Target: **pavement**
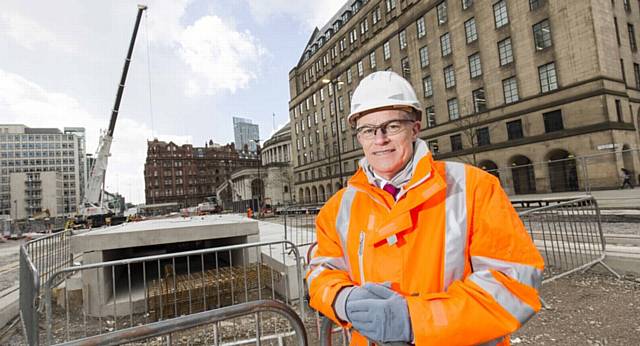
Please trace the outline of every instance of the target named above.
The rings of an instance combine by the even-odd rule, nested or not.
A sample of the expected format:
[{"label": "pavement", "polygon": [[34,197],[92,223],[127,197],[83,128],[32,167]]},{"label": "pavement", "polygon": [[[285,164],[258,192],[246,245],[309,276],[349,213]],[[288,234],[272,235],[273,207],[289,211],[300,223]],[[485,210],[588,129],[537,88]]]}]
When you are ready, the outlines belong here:
[{"label": "pavement", "polygon": [[[591,195],[594,196],[601,208],[636,209],[640,209],[640,187],[636,187],[633,189],[599,190],[591,191]],[[588,193],[581,191],[570,191],[572,192],[550,193],[531,194],[513,195],[509,196],[512,201],[517,200],[538,200],[560,198],[580,197],[587,196]]]}]

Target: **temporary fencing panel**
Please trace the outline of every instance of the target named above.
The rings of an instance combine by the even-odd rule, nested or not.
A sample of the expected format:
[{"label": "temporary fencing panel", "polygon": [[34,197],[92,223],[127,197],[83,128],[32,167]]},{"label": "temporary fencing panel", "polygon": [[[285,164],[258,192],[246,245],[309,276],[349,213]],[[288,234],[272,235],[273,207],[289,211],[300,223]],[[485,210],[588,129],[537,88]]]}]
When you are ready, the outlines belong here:
[{"label": "temporary fencing panel", "polygon": [[29,345],[38,345],[39,336],[38,323],[39,320],[38,309],[39,275],[37,270],[30,258],[24,245],[20,246],[19,261],[20,265],[19,272],[20,279],[19,294],[20,315],[25,336]]},{"label": "temporary fencing panel", "polygon": [[313,244],[316,240],[316,230],[315,221],[322,205],[294,205],[288,207],[281,212],[284,221],[285,235],[285,239],[300,247]]},{"label": "temporary fencing panel", "polygon": [[[304,319],[304,305],[299,302],[304,295],[301,259],[296,246],[285,241],[244,244],[160,255],[132,258],[65,268],[52,275],[43,288],[45,295],[47,344],[71,341],[181,316],[263,299],[277,300],[296,306]],[[56,288],[56,281],[66,277],[64,289]],[[244,330],[246,322],[233,324],[231,329]]]},{"label": "temporary fencing panel", "polygon": [[[69,267],[73,264],[73,257],[70,248],[70,238],[72,234],[72,230],[66,230],[60,232],[47,235],[30,241],[25,244],[26,253],[38,272],[39,276],[39,287],[43,287],[45,282],[56,272],[62,269]],[[59,280],[63,279],[61,276]]]},{"label": "temporary fencing panel", "polygon": [[600,217],[600,210],[596,201],[591,195],[578,199],[570,200],[558,199],[559,203],[554,204],[552,200],[545,200],[550,205],[524,211],[519,214],[536,245],[540,250],[545,260],[544,282],[548,282],[575,272],[587,269],[597,264],[601,264],[619,278],[619,275],[604,262],[605,256],[605,242]]},{"label": "temporary fencing panel", "polygon": [[[291,344],[304,346],[308,344],[306,332],[303,323],[293,309],[281,302],[270,300],[259,300],[235,305],[170,319],[94,336],[66,343],[63,345],[108,345],[144,341],[154,337],[167,336],[166,340],[167,344],[202,344],[209,345],[274,344],[278,345]],[[240,327],[254,327],[247,339],[240,341],[232,339],[229,335],[225,335],[221,323],[231,323]],[[233,319],[244,319],[243,324],[235,323]]]}]

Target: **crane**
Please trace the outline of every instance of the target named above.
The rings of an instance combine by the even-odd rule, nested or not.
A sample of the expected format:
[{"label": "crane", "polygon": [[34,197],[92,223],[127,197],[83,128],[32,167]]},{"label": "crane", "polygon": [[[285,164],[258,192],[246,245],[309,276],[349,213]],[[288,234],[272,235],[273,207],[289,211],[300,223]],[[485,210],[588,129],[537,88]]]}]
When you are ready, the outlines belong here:
[{"label": "crane", "polygon": [[80,210],[81,215],[87,223],[92,223],[93,226],[99,226],[105,223],[105,219],[113,217],[113,211],[103,204],[103,198],[104,184],[107,166],[117,118],[132,55],[142,14],[148,7],[144,5],[138,5],[138,10],[134,28],[125,60],[120,81],[118,87],[114,106],[112,111],[108,129],[100,135],[99,144],[96,153],[96,158],[89,170],[85,192]]}]

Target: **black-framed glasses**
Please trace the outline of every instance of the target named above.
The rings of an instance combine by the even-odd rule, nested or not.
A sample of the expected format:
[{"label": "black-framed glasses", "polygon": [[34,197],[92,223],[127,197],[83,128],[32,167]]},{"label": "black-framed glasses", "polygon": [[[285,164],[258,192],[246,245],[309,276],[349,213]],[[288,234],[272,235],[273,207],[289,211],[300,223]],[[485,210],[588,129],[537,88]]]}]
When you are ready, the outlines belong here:
[{"label": "black-framed glasses", "polygon": [[406,128],[405,123],[414,123],[416,120],[404,119],[393,119],[376,126],[366,125],[356,128],[356,135],[364,139],[371,139],[375,138],[377,131],[379,130],[385,135],[389,136],[394,135],[399,133]]}]

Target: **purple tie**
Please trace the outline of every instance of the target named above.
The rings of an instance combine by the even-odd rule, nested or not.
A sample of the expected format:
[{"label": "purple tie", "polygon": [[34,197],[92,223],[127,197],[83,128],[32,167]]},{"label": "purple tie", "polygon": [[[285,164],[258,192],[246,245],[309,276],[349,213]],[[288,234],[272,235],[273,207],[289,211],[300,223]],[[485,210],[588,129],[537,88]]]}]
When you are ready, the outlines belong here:
[{"label": "purple tie", "polygon": [[384,185],[383,190],[387,192],[392,195],[394,199],[395,199],[400,189],[391,184],[388,183]]}]

